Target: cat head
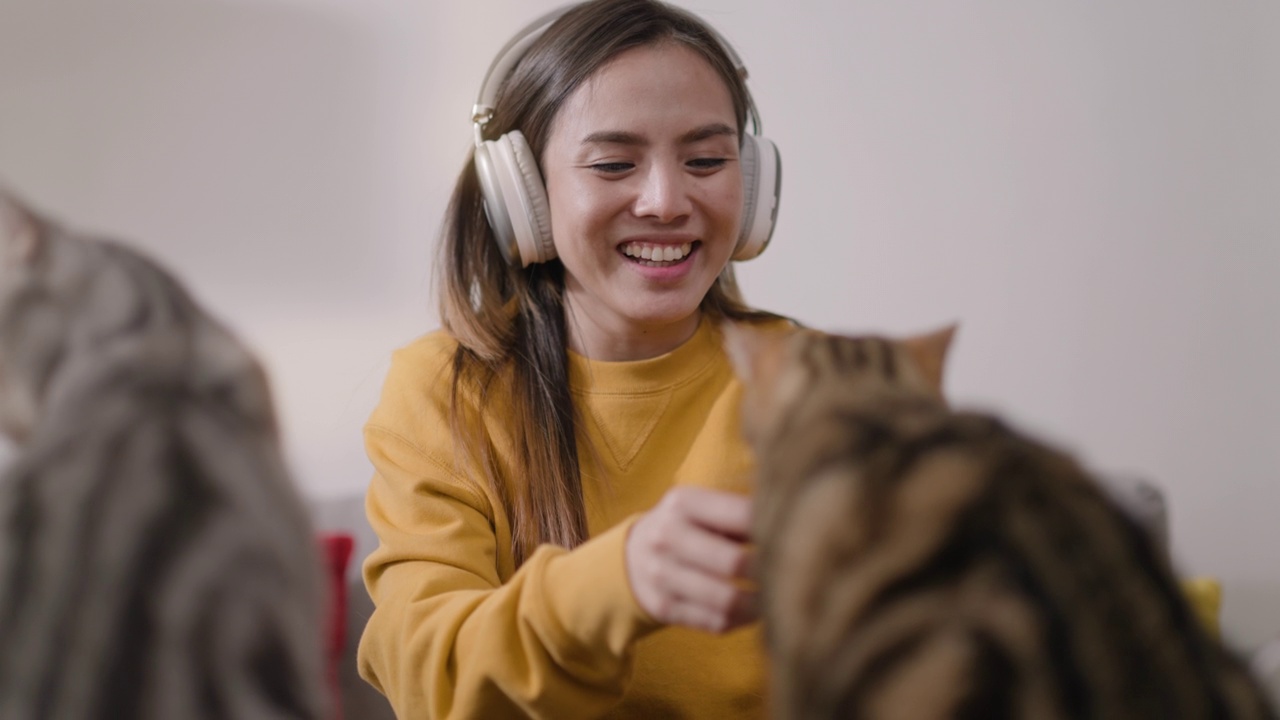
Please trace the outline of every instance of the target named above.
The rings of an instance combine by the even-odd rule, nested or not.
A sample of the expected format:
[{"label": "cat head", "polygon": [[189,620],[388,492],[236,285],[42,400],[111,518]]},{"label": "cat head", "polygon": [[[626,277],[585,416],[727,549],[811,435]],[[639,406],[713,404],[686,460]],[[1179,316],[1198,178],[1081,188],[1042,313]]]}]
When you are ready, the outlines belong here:
[{"label": "cat head", "polygon": [[0,432],[21,443],[55,403],[95,382],[106,382],[111,373],[132,384],[179,384],[198,392],[216,394],[242,414],[274,427],[265,377],[253,356],[219,323],[198,306],[175,277],[144,254],[125,245],[64,229],[0,186]]},{"label": "cat head", "polygon": [[66,273],[53,272],[52,265],[76,265],[53,261],[52,237],[62,231],[4,188],[0,186],[0,432],[16,440],[23,440],[34,424],[43,390],[61,355],[66,319],[55,301],[60,286],[73,279]]},{"label": "cat head", "polygon": [[878,336],[851,336],[831,334],[809,329],[791,328],[782,330],[732,322],[723,327],[726,352],[744,385],[743,432],[756,445],[773,434],[783,421],[807,404],[836,402],[847,408],[870,407],[893,399],[943,404],[942,381],[946,356],[957,326],[953,325],[923,335],[894,339]]}]

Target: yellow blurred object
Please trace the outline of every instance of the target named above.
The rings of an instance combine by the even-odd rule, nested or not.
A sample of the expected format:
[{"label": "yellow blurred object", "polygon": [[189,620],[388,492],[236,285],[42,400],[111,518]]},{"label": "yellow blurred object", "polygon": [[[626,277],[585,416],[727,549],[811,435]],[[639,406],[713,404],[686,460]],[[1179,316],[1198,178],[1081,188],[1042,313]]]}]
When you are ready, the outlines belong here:
[{"label": "yellow blurred object", "polygon": [[1218,637],[1220,633],[1219,620],[1222,596],[1222,587],[1220,581],[1211,577],[1194,577],[1182,580],[1182,589],[1203,625],[1214,637]]}]

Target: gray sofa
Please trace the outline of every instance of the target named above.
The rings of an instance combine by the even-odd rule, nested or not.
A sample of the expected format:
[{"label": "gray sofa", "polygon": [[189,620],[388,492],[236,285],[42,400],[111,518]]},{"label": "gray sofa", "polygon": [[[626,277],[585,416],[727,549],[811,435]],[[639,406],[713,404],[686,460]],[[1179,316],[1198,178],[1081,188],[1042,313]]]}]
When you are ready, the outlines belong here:
[{"label": "gray sofa", "polygon": [[[348,720],[394,720],[394,714],[384,697],[358,676],[355,663],[356,644],[373,607],[360,575],[360,567],[364,558],[376,545],[377,541],[365,517],[362,496],[350,496],[311,503],[313,515],[318,531],[345,531],[355,537],[355,547],[348,573],[347,645],[340,670],[340,683],[343,696],[343,719]],[[1163,547],[1167,547],[1167,513],[1163,493],[1155,486],[1147,482],[1132,480],[1118,480],[1108,486],[1115,499],[1147,528]]]}]

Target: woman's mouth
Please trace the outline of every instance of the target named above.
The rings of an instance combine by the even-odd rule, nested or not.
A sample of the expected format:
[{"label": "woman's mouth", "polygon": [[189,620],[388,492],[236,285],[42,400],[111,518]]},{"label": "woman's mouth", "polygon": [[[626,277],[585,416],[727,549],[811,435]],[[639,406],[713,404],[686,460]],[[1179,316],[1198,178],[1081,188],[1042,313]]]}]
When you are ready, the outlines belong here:
[{"label": "woman's mouth", "polygon": [[667,244],[636,242],[628,242],[619,246],[619,250],[633,262],[648,267],[668,267],[680,264],[689,258],[702,242],[693,241],[679,244]]}]

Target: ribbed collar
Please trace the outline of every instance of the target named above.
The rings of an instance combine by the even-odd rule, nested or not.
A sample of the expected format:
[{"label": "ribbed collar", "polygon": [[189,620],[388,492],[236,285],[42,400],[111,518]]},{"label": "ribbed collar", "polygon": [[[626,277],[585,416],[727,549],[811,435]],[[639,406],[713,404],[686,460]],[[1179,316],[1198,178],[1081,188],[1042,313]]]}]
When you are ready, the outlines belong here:
[{"label": "ribbed collar", "polygon": [[611,362],[592,360],[572,351],[568,352],[571,390],[580,393],[615,395],[620,394],[648,394],[662,392],[688,381],[699,375],[720,355],[719,336],[714,323],[704,317],[693,335],[679,347],[665,354],[644,360]]}]

